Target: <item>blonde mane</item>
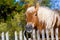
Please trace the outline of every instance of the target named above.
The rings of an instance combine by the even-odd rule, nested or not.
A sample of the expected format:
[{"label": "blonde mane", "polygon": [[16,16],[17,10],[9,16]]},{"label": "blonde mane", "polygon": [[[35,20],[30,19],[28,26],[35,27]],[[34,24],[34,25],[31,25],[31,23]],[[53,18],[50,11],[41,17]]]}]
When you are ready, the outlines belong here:
[{"label": "blonde mane", "polygon": [[60,20],[59,16],[60,17],[58,13],[59,12],[56,12],[52,10],[47,7],[39,7],[38,12],[37,10],[38,15],[37,15],[40,23],[40,21],[47,23],[46,24],[46,28],[49,29],[52,27],[54,27],[55,23],[56,23],[56,17],[57,17],[59,21],[58,23],[59,25]]}]

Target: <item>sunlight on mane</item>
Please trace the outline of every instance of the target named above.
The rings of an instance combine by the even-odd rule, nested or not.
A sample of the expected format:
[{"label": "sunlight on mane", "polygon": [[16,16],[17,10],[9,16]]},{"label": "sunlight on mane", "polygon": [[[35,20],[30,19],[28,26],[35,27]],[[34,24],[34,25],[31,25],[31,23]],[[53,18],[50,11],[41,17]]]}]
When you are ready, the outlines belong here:
[{"label": "sunlight on mane", "polygon": [[35,9],[33,5],[31,8],[30,6],[27,10],[27,12],[31,13],[34,12]]}]

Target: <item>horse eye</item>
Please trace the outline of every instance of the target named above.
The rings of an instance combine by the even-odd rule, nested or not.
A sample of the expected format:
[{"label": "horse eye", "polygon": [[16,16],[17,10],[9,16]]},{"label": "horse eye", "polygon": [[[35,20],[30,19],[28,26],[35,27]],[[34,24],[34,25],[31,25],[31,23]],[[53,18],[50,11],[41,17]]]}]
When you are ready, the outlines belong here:
[{"label": "horse eye", "polygon": [[37,16],[37,14],[34,15]]}]

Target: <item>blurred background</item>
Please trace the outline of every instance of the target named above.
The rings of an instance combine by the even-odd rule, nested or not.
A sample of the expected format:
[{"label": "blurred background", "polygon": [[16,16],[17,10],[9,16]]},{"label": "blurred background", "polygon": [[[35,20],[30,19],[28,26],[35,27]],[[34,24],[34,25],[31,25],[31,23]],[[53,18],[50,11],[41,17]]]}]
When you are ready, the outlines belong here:
[{"label": "blurred background", "polygon": [[[0,34],[1,32],[6,32],[9,31],[10,40],[13,40],[14,38],[13,38],[13,35],[14,35],[14,31],[16,31],[19,32],[20,30],[24,30],[24,27],[26,23],[26,21],[25,21],[25,11],[26,11],[26,8],[28,5],[31,5],[32,6],[32,5],[35,5],[36,3],[39,2],[41,6],[46,6],[49,7],[50,9],[55,10],[57,9],[58,11],[60,11],[60,0],[0,0]],[[1,35],[0,35],[1,36]],[[13,38],[13,39],[12,38]]]}]

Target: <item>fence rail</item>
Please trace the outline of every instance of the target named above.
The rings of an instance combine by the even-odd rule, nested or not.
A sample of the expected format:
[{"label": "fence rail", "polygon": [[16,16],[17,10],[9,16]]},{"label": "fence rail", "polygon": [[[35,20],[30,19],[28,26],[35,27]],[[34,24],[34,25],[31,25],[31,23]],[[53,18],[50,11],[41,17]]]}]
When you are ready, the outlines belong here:
[{"label": "fence rail", "polygon": [[[48,38],[45,38],[44,34],[44,30],[42,30],[42,38],[40,38],[39,29],[37,32],[37,36],[34,29],[32,33],[33,35],[33,40],[58,40],[58,28],[56,28],[55,31],[56,34],[55,35],[56,37],[54,39],[54,33],[52,28],[51,33],[51,38],[49,38],[48,30],[46,30],[46,37]],[[16,34],[18,34],[16,30],[14,33],[15,37],[15,40],[22,40],[24,40],[22,39],[27,40],[25,37],[25,35],[23,38],[22,34],[23,36],[24,34],[23,31],[21,31],[19,32],[19,36]],[[9,32],[5,32],[7,33],[2,32],[1,35],[1,40],[9,40]],[[28,40],[32,40],[30,37]],[[18,38],[19,38],[20,39],[18,39]]]}]

